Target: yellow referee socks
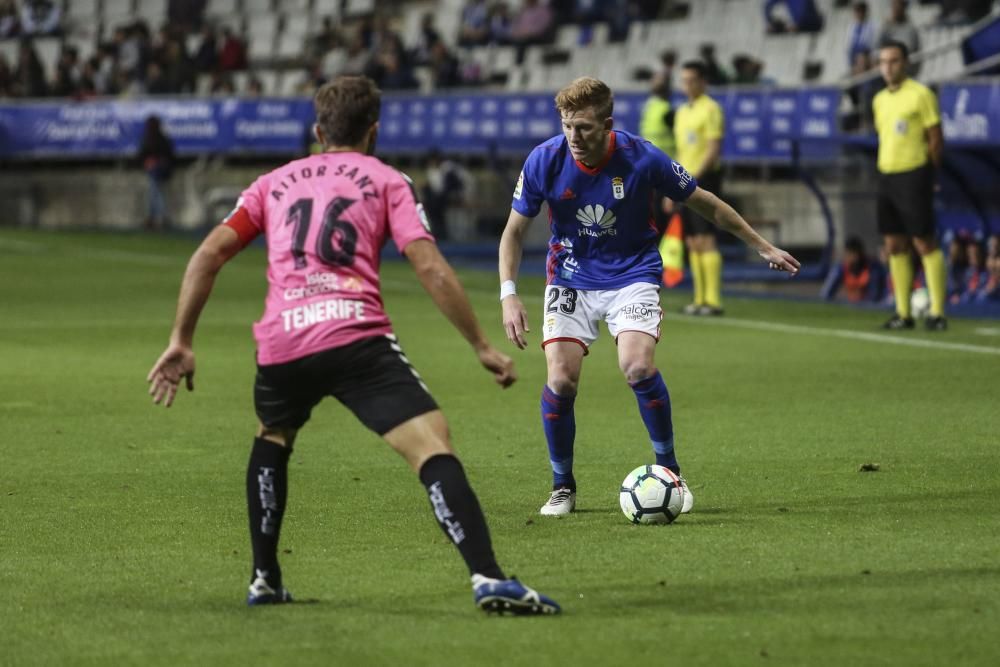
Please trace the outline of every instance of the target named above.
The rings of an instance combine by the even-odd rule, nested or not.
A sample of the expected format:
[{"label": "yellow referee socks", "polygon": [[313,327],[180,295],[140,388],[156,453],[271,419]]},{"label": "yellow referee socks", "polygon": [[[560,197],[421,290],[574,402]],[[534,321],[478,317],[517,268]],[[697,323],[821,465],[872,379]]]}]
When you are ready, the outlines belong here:
[{"label": "yellow referee socks", "polygon": [[716,249],[702,254],[701,260],[704,277],[704,293],[705,303],[710,306],[717,308],[721,307],[722,258],[720,254]]},{"label": "yellow referee socks", "polygon": [[889,263],[896,304],[896,311],[899,316],[905,318],[911,317],[911,296],[914,274],[910,253],[890,254]]},{"label": "yellow referee socks", "polygon": [[939,248],[921,257],[930,299],[930,316],[935,317],[943,317],[945,307],[947,286],[947,276],[945,260],[942,250]]},{"label": "yellow referee socks", "polygon": [[693,303],[696,305],[705,305],[705,278],[703,258],[703,253],[690,251],[689,254],[689,261],[694,291],[694,296]]}]

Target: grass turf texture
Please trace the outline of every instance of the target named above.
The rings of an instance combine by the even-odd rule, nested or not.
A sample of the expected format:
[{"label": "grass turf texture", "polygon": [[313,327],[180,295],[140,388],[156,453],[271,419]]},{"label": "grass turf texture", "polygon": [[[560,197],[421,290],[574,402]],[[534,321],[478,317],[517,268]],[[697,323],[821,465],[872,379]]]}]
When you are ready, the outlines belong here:
[{"label": "grass turf texture", "polygon": [[[196,393],[183,392],[169,412],[150,404],[143,378],[166,342],[180,277],[194,242],[177,239],[0,231],[0,418],[5,427],[0,447],[0,567],[3,664],[261,664],[272,657],[284,664],[619,664],[639,658],[691,665],[759,664],[996,665],[1000,655],[993,633],[1000,623],[997,355],[721,326],[700,320],[666,319],[657,359],[672,392],[678,452],[697,499],[696,511],[667,527],[630,526],[618,510],[617,489],[626,472],[653,458],[631,392],[617,371],[612,341],[604,334],[586,360],[577,407],[579,512],[560,521],[536,515],[548,491],[549,473],[537,405],[545,369],[538,341],[541,282],[521,280],[534,327],[529,351],[517,352],[503,342],[493,273],[463,272],[475,306],[493,338],[518,359],[521,382],[501,393],[421,290],[404,263],[385,265],[385,299],[402,343],[449,417],[456,445],[486,511],[501,565],[565,605],[562,618],[491,619],[474,610],[464,566],[431,517],[424,489],[400,459],[332,400],[323,403],[299,438],[290,471],[290,499],[281,546],[286,582],[305,604],[249,610],[243,604],[249,568],[243,477],[253,429],[253,345],[249,325],[262,309],[264,253],[251,248],[223,270],[197,335]],[[872,332],[882,315],[819,305],[730,299],[728,318]],[[975,335],[976,322],[955,321],[946,335],[911,332],[891,336],[997,347],[997,340]],[[688,294],[667,292],[664,305],[676,311]],[[881,471],[861,473],[858,466],[874,461]]]}]

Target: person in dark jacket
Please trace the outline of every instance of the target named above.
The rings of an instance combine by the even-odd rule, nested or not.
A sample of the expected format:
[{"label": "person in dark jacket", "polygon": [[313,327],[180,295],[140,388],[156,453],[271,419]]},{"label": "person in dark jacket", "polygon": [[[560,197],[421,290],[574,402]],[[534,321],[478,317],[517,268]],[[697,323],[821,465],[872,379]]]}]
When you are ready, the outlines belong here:
[{"label": "person in dark jacket", "polygon": [[139,159],[148,176],[149,189],[148,204],[147,229],[161,229],[166,225],[169,216],[164,190],[172,172],[175,159],[174,144],[163,130],[160,118],[154,115],[147,118],[139,152]]}]

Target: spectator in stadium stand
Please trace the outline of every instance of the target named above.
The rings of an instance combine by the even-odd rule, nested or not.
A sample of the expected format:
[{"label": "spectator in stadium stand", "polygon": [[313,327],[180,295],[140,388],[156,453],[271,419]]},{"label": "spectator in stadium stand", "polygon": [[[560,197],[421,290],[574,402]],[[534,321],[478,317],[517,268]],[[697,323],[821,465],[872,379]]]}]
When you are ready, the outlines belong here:
[{"label": "spectator in stadium stand", "polygon": [[721,85],[726,85],[729,81],[729,76],[718,62],[716,58],[714,44],[709,43],[701,44],[700,51],[700,58],[705,68],[705,74],[707,83],[712,86]]},{"label": "spectator in stadium stand", "polygon": [[857,237],[851,237],[845,242],[842,261],[832,269],[821,291],[822,298],[829,301],[835,299],[840,292],[847,301],[854,303],[868,302],[879,303],[885,298],[886,276],[886,269],[881,263],[867,255],[863,242]]},{"label": "spectator in stadium stand", "polygon": [[417,40],[412,49],[414,60],[416,64],[426,64],[430,62],[431,58],[431,53],[436,44],[442,43],[441,36],[434,24],[434,14],[429,12],[423,15],[421,19],[421,25]]},{"label": "spectator in stadium stand", "polygon": [[986,283],[980,293],[979,301],[1000,301],[1000,235],[991,235],[987,242],[987,249],[986,266],[988,275]]},{"label": "spectator in stadium stand", "polygon": [[32,43],[29,39],[24,38],[20,42],[19,46],[18,63],[14,73],[14,86],[15,96],[22,97],[42,97],[49,93],[43,66]]},{"label": "spectator in stadium stand", "polygon": [[760,62],[745,54],[735,54],[732,59],[732,66],[734,74],[733,78],[731,82],[740,85],[755,85],[760,83],[760,76],[761,66]]},{"label": "spectator in stadium stand", "polygon": [[484,45],[489,41],[490,34],[489,21],[490,8],[486,0],[471,0],[463,7],[458,38],[458,45],[464,47]]},{"label": "spectator in stadium stand", "polygon": [[206,4],[206,0],[169,0],[167,13],[169,23],[175,26],[182,32],[186,34],[201,29],[203,21],[203,16]]},{"label": "spectator in stadium stand", "polygon": [[249,77],[246,84],[246,90],[244,91],[244,95],[250,97],[260,97],[264,95],[264,91],[262,81],[256,76],[254,75]]},{"label": "spectator in stadium stand", "polygon": [[537,0],[524,0],[522,7],[513,20],[511,28],[511,40],[518,48],[517,62],[522,63],[526,47],[551,41],[554,24],[554,16],[551,8]]},{"label": "spectator in stadium stand", "polygon": [[72,97],[76,92],[80,76],[78,52],[75,46],[64,43],[61,49],[50,94],[61,97]]},{"label": "spectator in stadium stand", "polygon": [[853,68],[857,63],[859,55],[863,54],[869,57],[876,45],[876,34],[874,24],[869,18],[868,2],[855,2],[852,7],[854,19],[849,31],[847,49],[848,65]]},{"label": "spectator in stadium stand", "polygon": [[341,41],[339,32],[336,29],[331,16],[325,16],[322,21],[322,28],[310,41],[309,51],[307,55],[309,60],[320,60],[331,50],[338,47]]},{"label": "spectator in stadium stand", "polygon": [[421,196],[433,234],[437,240],[448,240],[449,234],[447,223],[447,215],[450,208],[463,205],[467,200],[471,183],[471,178],[466,170],[453,160],[445,159],[438,150],[432,149],[426,157],[425,185],[422,189]]},{"label": "spectator in stadium stand", "polygon": [[171,89],[164,74],[163,69],[157,61],[152,61],[148,64],[144,82],[146,94],[155,95],[161,95],[176,92]]},{"label": "spectator in stadium stand", "polygon": [[93,56],[84,62],[82,67],[75,97],[82,100],[93,98],[98,94],[96,79],[96,74],[99,63],[97,56]]},{"label": "spectator in stadium stand", "polygon": [[210,94],[214,95],[229,96],[234,95],[236,91],[231,77],[228,73],[217,71],[212,73],[212,77],[209,89]]},{"label": "spectator in stadium stand", "polygon": [[194,56],[194,66],[197,72],[202,73],[208,73],[214,71],[218,62],[218,36],[214,27],[206,23],[202,28],[201,33],[201,40]]},{"label": "spectator in stadium stand", "polygon": [[162,129],[160,118],[154,115],[147,118],[142,139],[140,144],[139,159],[148,177],[148,216],[146,222],[147,229],[162,229],[167,223],[169,215],[164,189],[172,173],[175,159],[174,144]]},{"label": "spectator in stadium stand", "polygon": [[223,43],[219,53],[218,66],[221,71],[239,71],[247,69],[247,51],[245,41],[236,35],[229,27],[225,27],[222,32],[223,36]]},{"label": "spectator in stadium stand", "polygon": [[444,42],[439,40],[432,46],[429,63],[431,70],[433,85],[435,89],[442,89],[460,86],[463,83],[458,60],[448,49]]},{"label": "spectator in stadium stand", "polygon": [[195,88],[195,72],[193,63],[187,54],[185,46],[181,39],[172,37],[167,42],[164,49],[162,66],[168,91],[172,93],[193,93]]},{"label": "spectator in stadium stand", "polygon": [[[816,6],[814,0],[766,0],[764,7],[765,24],[768,33],[795,32],[819,32],[823,26],[823,18]],[[775,11],[780,8],[787,14],[787,19],[775,17]]]},{"label": "spectator in stadium stand", "polygon": [[977,21],[990,13],[993,0],[942,0],[941,5],[941,11],[937,20],[942,23],[949,24],[962,24]]},{"label": "spectator in stadium stand", "polygon": [[16,36],[19,27],[17,7],[14,0],[0,0],[0,39]]},{"label": "spectator in stadium stand", "polygon": [[953,304],[969,302],[977,300],[980,293],[986,285],[989,279],[987,268],[982,246],[978,240],[971,238],[965,246],[966,258],[966,268],[961,278],[962,281],[957,291],[951,295],[950,300]]},{"label": "spectator in stadium stand", "polygon": [[489,18],[489,43],[497,45],[506,45],[512,43],[512,23],[510,15],[509,7],[506,2],[500,1],[493,5],[490,11]]},{"label": "spectator in stadium stand", "polygon": [[341,70],[336,73],[330,72],[331,77],[336,74],[349,75],[361,75],[368,71],[371,58],[371,54],[364,44],[364,38],[359,30],[351,39],[348,46],[346,59]]},{"label": "spectator in stadium stand", "polygon": [[890,15],[882,26],[878,40],[879,44],[895,41],[905,44],[911,53],[916,53],[920,48],[920,39],[919,32],[907,15],[907,0],[892,0]]},{"label": "spectator in stadium stand", "polygon": [[23,0],[20,19],[20,30],[22,35],[51,35],[61,32],[61,3],[57,3],[53,0]]},{"label": "spectator in stadium stand", "polygon": [[375,60],[375,65],[372,71],[372,77],[383,90],[405,90],[419,88],[419,83],[405,59],[404,55],[397,50],[390,48],[381,53]]},{"label": "spectator in stadium stand", "polygon": [[13,96],[13,86],[14,76],[8,60],[5,54],[0,53],[0,98]]}]

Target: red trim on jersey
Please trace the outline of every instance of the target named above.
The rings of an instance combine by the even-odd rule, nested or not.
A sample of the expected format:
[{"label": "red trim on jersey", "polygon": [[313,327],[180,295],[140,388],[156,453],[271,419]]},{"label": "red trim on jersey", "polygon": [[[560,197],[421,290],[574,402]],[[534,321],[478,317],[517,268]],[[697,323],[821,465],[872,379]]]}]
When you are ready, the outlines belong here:
[{"label": "red trim on jersey", "polygon": [[240,207],[222,223],[232,229],[236,232],[243,247],[245,247],[251,242],[260,234],[260,230],[253,224],[247,211],[244,207]]},{"label": "red trim on jersey", "polygon": [[592,168],[577,160],[575,162],[578,168],[589,175],[597,175],[609,162],[615,150],[616,142],[616,136],[613,130],[610,133],[610,139],[607,153],[601,161],[596,167]]},{"label": "red trim on jersey", "polygon": [[544,351],[545,346],[554,342],[574,342],[580,345],[584,350],[584,356],[589,355],[589,349],[585,343],[577,338],[569,337],[558,337],[554,338],[548,339],[541,343],[541,347]]}]

